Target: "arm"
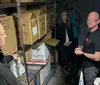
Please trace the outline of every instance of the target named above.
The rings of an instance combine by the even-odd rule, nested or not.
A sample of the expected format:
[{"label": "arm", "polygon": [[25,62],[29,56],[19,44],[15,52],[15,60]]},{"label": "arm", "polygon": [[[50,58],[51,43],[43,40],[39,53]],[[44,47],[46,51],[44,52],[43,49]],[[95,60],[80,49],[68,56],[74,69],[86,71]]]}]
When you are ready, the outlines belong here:
[{"label": "arm", "polygon": [[83,55],[82,54],[86,57],[95,61],[100,61],[100,41],[99,36],[96,36],[94,39],[94,54],[92,53],[86,53],[81,50],[82,49],[76,48],[75,50],[75,54],[79,55]]},{"label": "arm", "polygon": [[95,52],[94,54],[84,53],[83,52],[84,56],[86,56],[88,58],[89,58],[95,61],[100,61],[100,52]]},{"label": "arm", "polygon": [[75,50],[75,54],[78,55],[84,55],[86,57],[95,61],[100,61],[100,52],[96,52],[93,54],[88,53],[84,53],[81,49],[82,48],[76,48]]},{"label": "arm", "polygon": [[0,85],[8,85],[5,79],[1,76],[0,77]]},{"label": "arm", "polygon": [[60,40],[56,47],[59,48],[65,43],[62,41],[61,32],[61,28],[60,24],[56,24],[56,28],[55,33],[56,37],[55,38],[59,40]]},{"label": "arm", "polygon": [[[2,64],[0,65],[0,78],[2,79],[0,80],[0,85],[21,85],[20,82],[15,76],[9,68]],[[4,84],[2,84],[2,81],[3,81]],[[2,81],[1,81],[2,80]]]}]

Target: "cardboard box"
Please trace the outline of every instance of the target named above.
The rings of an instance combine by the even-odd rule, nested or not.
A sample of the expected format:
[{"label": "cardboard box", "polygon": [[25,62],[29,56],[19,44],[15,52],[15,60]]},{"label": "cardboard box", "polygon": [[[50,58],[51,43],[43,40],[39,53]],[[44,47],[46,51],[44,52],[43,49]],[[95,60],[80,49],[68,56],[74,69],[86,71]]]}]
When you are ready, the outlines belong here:
[{"label": "cardboard box", "polygon": [[34,85],[34,79],[28,84],[30,85]]},{"label": "cardboard box", "polygon": [[[50,4],[52,5],[48,5],[47,8],[47,14],[49,14],[49,18],[47,19],[50,19],[50,26],[54,26],[56,23],[55,11],[54,8],[55,10],[54,5]],[[48,11],[48,9],[49,9],[49,10]]]},{"label": "cardboard box", "polygon": [[33,2],[43,2],[48,0],[33,0]]},{"label": "cardboard box", "polygon": [[[46,43],[42,43],[42,44],[37,45],[37,47],[33,48],[35,47],[32,47],[31,54],[31,59],[26,63],[31,64],[45,64],[50,60],[51,56],[51,55],[48,49],[45,44]],[[35,44],[35,46],[36,46],[36,45]]]},{"label": "cardboard box", "polygon": [[20,12],[22,12],[26,11],[26,6],[21,6],[20,8]]},{"label": "cardboard box", "polygon": [[17,45],[16,34],[14,25],[13,18],[12,16],[6,16],[4,17],[0,17],[0,21],[1,19],[2,24],[4,27],[6,36],[8,36],[6,38],[5,45],[2,49],[3,53],[9,55],[7,54],[11,54],[17,51]]},{"label": "cardboard box", "polygon": [[38,80],[37,85],[40,85],[40,77],[39,72],[36,76],[37,78],[37,82]]},{"label": "cardboard box", "polygon": [[8,3],[13,3],[15,1],[13,0],[1,0],[2,5],[3,4]]},{"label": "cardboard box", "polygon": [[[28,45],[32,44],[38,40],[38,27],[37,20],[36,16],[32,13],[21,13],[22,25],[23,34],[24,40],[24,44]],[[20,45],[21,43],[21,39],[20,35],[21,35],[20,29],[18,23],[18,18],[17,14],[13,14],[15,18],[13,19],[15,19],[15,23],[18,24],[15,26],[18,26],[18,33],[20,41]]]},{"label": "cardboard box", "polygon": [[43,5],[38,8],[42,10],[45,12],[45,25],[46,29],[45,34],[47,34],[47,33],[50,29],[50,11],[47,11],[50,10],[50,8],[48,9],[48,6],[47,5]]},{"label": "cardboard box", "polygon": [[33,2],[33,0],[20,0],[20,2]]},{"label": "cardboard box", "polygon": [[[26,62],[30,60],[31,58],[31,53],[30,55],[31,49],[29,49],[29,50],[25,52],[26,58]],[[22,55],[20,58],[20,62],[24,62],[24,59]]]},{"label": "cardboard box", "polygon": [[56,20],[54,11],[51,11],[50,14],[50,26],[54,26],[56,24]]},{"label": "cardboard box", "polygon": [[59,42],[60,41],[54,38],[50,38],[46,41],[43,42],[45,43],[52,46],[56,47],[56,46]]},{"label": "cardboard box", "polygon": [[47,33],[50,29],[50,26],[54,26],[56,23],[55,12],[54,8],[55,10],[54,5],[44,5],[42,6],[41,6],[38,8],[44,11],[45,11],[45,17],[46,21],[45,19],[46,25],[46,31]]},{"label": "cardboard box", "polygon": [[40,85],[42,85],[49,73],[51,69],[51,67],[50,60],[43,69],[39,72],[40,74]]},{"label": "cardboard box", "polygon": [[[58,51],[56,51],[55,56],[55,62],[58,63]],[[50,62],[53,63],[54,63],[54,56],[51,56]]]},{"label": "cardboard box", "polygon": [[38,27],[39,39],[43,37],[46,33],[46,29],[45,18],[45,11],[41,10],[32,10],[34,11],[29,11],[33,13],[34,13],[37,18],[38,22]]}]

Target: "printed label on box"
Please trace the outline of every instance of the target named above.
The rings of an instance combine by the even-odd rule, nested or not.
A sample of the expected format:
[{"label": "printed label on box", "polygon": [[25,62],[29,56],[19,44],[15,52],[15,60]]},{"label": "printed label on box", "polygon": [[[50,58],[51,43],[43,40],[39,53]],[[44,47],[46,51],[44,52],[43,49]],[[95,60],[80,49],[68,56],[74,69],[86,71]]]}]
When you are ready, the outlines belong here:
[{"label": "printed label on box", "polygon": [[33,27],[33,35],[35,35],[39,32],[36,30],[38,30],[37,26]]}]

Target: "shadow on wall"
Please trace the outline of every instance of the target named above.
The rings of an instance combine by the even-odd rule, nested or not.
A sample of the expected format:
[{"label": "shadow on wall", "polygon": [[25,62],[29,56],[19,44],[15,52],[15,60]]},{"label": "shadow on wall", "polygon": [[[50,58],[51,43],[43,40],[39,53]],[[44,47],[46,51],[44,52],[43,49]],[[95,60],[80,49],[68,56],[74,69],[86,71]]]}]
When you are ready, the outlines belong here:
[{"label": "shadow on wall", "polygon": [[[81,31],[87,30],[86,20],[87,20],[88,13],[95,10],[96,8],[96,0],[73,0],[73,5],[75,9],[79,12],[82,20],[81,19],[80,27]],[[98,0],[99,1],[100,3],[100,0]],[[99,7],[100,7],[100,6],[99,5]]]}]

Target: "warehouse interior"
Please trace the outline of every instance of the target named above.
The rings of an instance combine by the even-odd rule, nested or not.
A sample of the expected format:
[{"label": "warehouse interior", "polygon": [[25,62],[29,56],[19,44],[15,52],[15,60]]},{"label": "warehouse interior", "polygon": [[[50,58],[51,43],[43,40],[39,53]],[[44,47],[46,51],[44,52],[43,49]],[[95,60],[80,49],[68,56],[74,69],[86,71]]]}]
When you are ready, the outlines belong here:
[{"label": "warehouse interior", "polygon": [[[18,60],[12,60],[8,65],[11,71],[21,84],[22,85],[86,85],[84,84],[80,84],[81,61],[81,60],[77,55],[76,56],[74,51],[77,46],[78,48],[78,44],[83,44],[84,39],[87,32],[88,31],[86,22],[88,14],[93,11],[100,13],[100,0],[0,0],[0,22],[2,25],[5,31],[6,36],[5,40],[5,44],[6,45],[1,48],[0,49],[0,53],[2,52],[4,56],[10,55],[17,54]],[[63,35],[66,30],[62,31],[63,30],[59,31],[57,28],[61,27],[59,26],[63,27],[63,23],[60,20],[61,16],[62,18],[61,12],[66,12],[65,16],[69,18],[68,19],[66,23],[70,23],[69,28],[69,34],[67,35],[65,34],[63,37]],[[63,43],[62,47],[61,45],[64,37],[65,36],[69,36],[70,35],[73,40],[72,39],[70,43],[70,38],[68,38],[69,44]],[[71,21],[71,17],[72,18],[70,14],[72,9],[74,10],[75,16],[72,11],[72,14],[75,19],[75,23],[73,25],[73,21]],[[70,57],[59,60],[63,56],[68,56]],[[75,24],[76,30],[73,29]],[[76,37],[74,37],[75,35],[74,30],[76,33]],[[64,29],[68,28],[66,25]],[[58,37],[61,35],[61,36],[60,40]],[[9,85],[15,85],[13,84],[6,84]],[[0,58],[0,63],[2,62]],[[0,72],[0,78],[1,76],[2,72],[1,74]],[[3,84],[1,85],[7,85],[5,84],[1,83]],[[67,39],[66,37],[66,41],[67,43]],[[58,31],[58,36],[57,34]],[[0,56],[1,58],[1,53]]]}]

